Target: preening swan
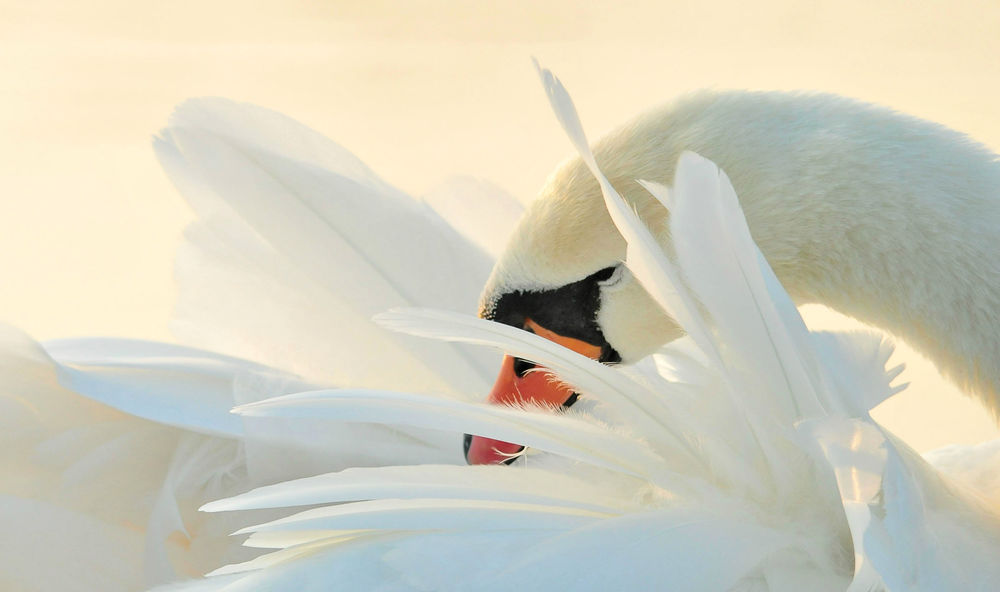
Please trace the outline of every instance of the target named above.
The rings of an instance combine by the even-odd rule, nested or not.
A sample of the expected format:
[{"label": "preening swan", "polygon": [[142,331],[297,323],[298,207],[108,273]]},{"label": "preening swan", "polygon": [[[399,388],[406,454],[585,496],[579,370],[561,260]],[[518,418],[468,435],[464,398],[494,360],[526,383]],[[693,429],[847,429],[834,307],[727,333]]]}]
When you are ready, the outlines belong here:
[{"label": "preening swan", "polygon": [[[415,310],[384,313],[377,322],[439,343],[383,331],[369,320],[386,307],[427,306],[469,311],[489,273],[493,236],[454,208],[454,191],[417,201],[391,187],[346,150],[278,113],[221,100],[196,100],[182,106],[156,144],[163,167],[200,216],[179,258],[181,333],[190,341],[228,353],[130,340],[78,339],[37,345],[13,330],[0,334],[0,456],[2,516],[0,585],[20,590],[133,590],[218,568],[211,577],[179,585],[193,590],[589,590],[670,588],[680,590],[989,590],[997,579],[1000,526],[990,472],[999,451],[995,444],[934,457],[963,483],[939,472],[870,418],[867,410],[899,390],[898,369],[884,370],[892,347],[878,335],[810,333],[756,246],[744,218],[728,176],[708,159],[676,149],[673,161],[640,171],[612,164],[611,137],[593,160],[567,94],[547,73],[547,91],[582,160],[562,167],[551,185],[573,188],[587,216],[564,218],[566,197],[545,195],[525,219],[488,285],[482,311],[507,325],[453,312]],[[756,202],[743,201],[751,222],[766,218],[764,182],[777,182],[789,197],[797,185],[780,174],[821,175],[817,166],[796,168],[773,153],[759,171],[733,166],[741,180],[754,173]],[[518,403],[582,396],[567,414],[474,403],[488,386],[495,363],[468,343],[509,353],[496,395]],[[536,451],[514,467],[462,466],[458,434],[482,434],[470,447],[517,441]],[[486,223],[498,225],[517,205],[493,192],[464,182],[459,192],[482,198]],[[827,198],[860,199],[839,168],[830,168]],[[792,246],[770,237],[780,274],[795,279]],[[637,363],[611,367],[594,359],[631,361],[682,329],[689,334]],[[838,221],[844,243],[885,238],[848,232],[850,219]],[[933,145],[958,135],[918,122]],[[954,223],[966,211],[951,204],[938,213]],[[964,182],[987,184],[985,164]],[[820,137],[837,132],[832,125],[805,127]],[[637,219],[612,185],[619,186],[644,219]],[[885,302],[913,303],[914,297],[889,293]],[[660,180],[640,187],[622,173]],[[816,248],[800,230],[796,249]],[[870,110],[850,102],[841,108],[864,115]],[[532,381],[542,395],[518,395]],[[968,155],[987,158],[985,151],[966,144]],[[876,119],[911,121],[875,110]],[[805,100],[762,94],[762,100]]]},{"label": "preening swan", "polygon": [[[640,185],[639,180],[672,186],[675,163],[683,150],[692,150],[718,164],[732,180],[756,243],[796,303],[820,303],[899,336],[932,359],[943,373],[982,401],[995,414],[1000,412],[1000,267],[1000,163],[996,154],[965,136],[944,127],[887,109],[832,95],[755,92],[701,92],[641,116],[608,135],[594,146],[595,159],[612,183],[655,234],[663,249],[670,250],[669,212]],[[654,303],[628,270],[618,267],[625,257],[625,243],[605,209],[599,185],[579,157],[560,165],[524,215],[492,273],[481,300],[480,316],[520,327],[529,322],[553,334],[586,342],[599,360],[634,362],[682,333],[677,324]],[[510,362],[501,373],[491,398],[506,401],[509,387],[520,379]],[[496,460],[489,452],[497,444],[473,442],[473,462]],[[564,403],[566,391],[534,396],[555,404]]]},{"label": "preening swan", "polygon": [[[338,582],[349,588],[416,590],[584,590],[643,589],[773,591],[812,590],[989,590],[998,574],[993,557],[1000,546],[1000,518],[976,492],[951,482],[874,421],[867,411],[902,387],[892,385],[900,370],[884,371],[891,348],[878,334],[810,334],[751,238],[729,179],[713,163],[690,152],[680,157],[672,193],[654,183],[642,184],[656,201],[670,203],[670,258],[607,180],[593,158],[567,93],[546,71],[547,90],[566,131],[600,186],[601,198],[627,246],[623,262],[652,299],[690,335],[638,364],[616,368],[597,362],[597,347],[580,353],[551,341],[585,347],[534,322],[531,331],[439,311],[396,311],[379,317],[384,325],[413,334],[494,347],[550,369],[584,397],[566,414],[458,402],[404,392],[347,390],[298,393],[238,407],[236,413],[249,418],[324,418],[450,429],[459,426],[493,441],[521,442],[548,453],[527,458],[527,467],[392,467],[351,470],[274,485],[205,506],[206,511],[257,510],[332,503],[244,529],[250,545],[276,550],[248,563],[226,566],[192,589],[320,589]],[[527,379],[543,372],[513,368],[509,357],[503,367]],[[616,271],[595,281],[613,283]]]}]

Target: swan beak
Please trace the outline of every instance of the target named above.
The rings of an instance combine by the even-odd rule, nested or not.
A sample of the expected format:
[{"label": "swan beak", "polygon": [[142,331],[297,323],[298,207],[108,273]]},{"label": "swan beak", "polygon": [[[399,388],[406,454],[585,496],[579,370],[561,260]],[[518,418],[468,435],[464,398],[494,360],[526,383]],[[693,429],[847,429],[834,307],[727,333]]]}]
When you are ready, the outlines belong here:
[{"label": "swan beak", "polygon": [[[569,408],[576,400],[578,395],[570,388],[555,378],[550,371],[525,360],[509,356],[504,357],[499,374],[487,400],[492,404],[515,406],[531,405]],[[465,456],[468,464],[511,464],[523,450],[523,446],[466,433],[464,441]],[[584,341],[559,335],[528,319],[525,323],[525,329],[594,359],[600,359],[601,347],[590,344]]]}]

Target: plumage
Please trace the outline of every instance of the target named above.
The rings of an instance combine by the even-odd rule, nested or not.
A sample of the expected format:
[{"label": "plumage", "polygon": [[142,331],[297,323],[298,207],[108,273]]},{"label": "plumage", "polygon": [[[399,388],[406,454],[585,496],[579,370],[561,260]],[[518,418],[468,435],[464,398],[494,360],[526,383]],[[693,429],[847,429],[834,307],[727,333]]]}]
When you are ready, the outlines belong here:
[{"label": "plumage", "polygon": [[[491,259],[466,237],[473,229],[453,230],[433,208],[449,203],[441,195],[423,203],[392,188],[347,151],[305,127],[273,111],[223,100],[207,99],[186,102],[155,144],[165,169],[201,217],[188,231],[175,271],[181,285],[176,328],[191,341],[231,355],[196,348],[132,340],[77,339],[38,344],[13,329],[0,329],[0,442],[0,488],[12,524],[37,524],[0,535],[2,586],[20,590],[82,589],[133,590],[205,573],[221,564],[246,560],[256,553],[228,536],[235,528],[276,517],[272,511],[211,515],[196,512],[202,504],[258,486],[341,468],[396,463],[460,463],[460,435],[390,426],[245,418],[229,413],[232,407],[280,394],[351,384],[415,388],[448,390],[455,396],[472,396],[486,381],[494,360],[486,350],[448,353],[413,338],[392,335],[369,322],[378,301],[394,306],[440,304],[450,298],[457,308],[472,308]],[[332,252],[302,246],[306,243],[337,244],[341,231],[368,227],[369,217],[399,220],[411,233],[421,228],[429,240],[414,239],[405,261],[375,248],[400,237],[394,227],[356,237],[355,247]],[[460,186],[467,192],[482,187],[479,207],[500,229],[512,225],[518,204],[495,189],[467,181]],[[350,293],[338,289],[359,273],[382,274],[406,291],[409,297],[379,301],[372,290]],[[312,235],[287,230],[308,204],[327,209],[333,225],[311,225]],[[422,260],[441,268],[440,282],[433,286],[414,271]],[[455,373],[421,372],[421,355],[453,365]],[[83,544],[91,553],[72,560],[70,550]],[[318,177],[334,182],[323,189],[308,185]],[[37,532],[29,545],[18,532]],[[467,272],[453,277],[445,272],[455,267]],[[309,271],[324,268],[323,278]]]},{"label": "plumage", "polygon": [[[618,303],[652,307],[658,314],[646,327],[659,338],[676,320],[689,335],[630,365],[606,366],[526,331],[453,312],[471,309],[499,237],[482,231],[516,210],[509,198],[474,183],[460,183],[463,191],[482,191],[490,221],[469,223],[450,190],[421,203],[392,188],[347,151],[277,113],[217,99],[183,105],[156,144],[161,163],[200,216],[180,257],[182,333],[227,355],[186,347],[116,340],[72,340],[39,346],[13,331],[2,335],[3,473],[22,477],[0,489],[15,525],[65,528],[66,541],[91,536],[95,549],[126,548],[115,560],[91,552],[85,564],[68,562],[66,574],[98,569],[111,589],[132,589],[214,569],[210,577],[163,588],[175,590],[590,590],[659,588],[683,590],[987,590],[1000,576],[991,558],[1000,547],[1000,520],[987,464],[997,457],[994,446],[940,452],[940,472],[871,419],[867,411],[899,390],[899,369],[885,370],[892,345],[879,335],[810,333],[754,240],[777,248],[775,266],[789,265],[780,244],[754,230],[762,205],[743,203],[718,164],[692,153],[623,182],[621,164],[643,145],[613,155],[614,139],[592,154],[567,92],[549,72],[539,71],[559,119],[589,168],[572,173],[568,188],[599,187],[598,217],[612,224],[572,264],[545,269],[561,256],[543,249],[533,261],[525,249],[546,245],[538,236],[504,252],[486,290],[548,286],[579,279],[582,265],[619,266],[603,290],[628,292]],[[469,345],[493,347],[542,365],[583,395],[567,414],[548,409],[489,406],[468,401],[489,379],[491,359]],[[92,583],[54,570],[32,582],[43,546],[8,533],[3,538],[5,577],[24,588]],[[532,446],[513,466],[459,466],[461,432],[475,432]],[[550,221],[552,202],[543,198],[525,220]],[[653,346],[640,336],[622,350],[628,355]],[[71,559],[66,546],[53,546],[53,561]],[[758,182],[788,174],[788,161]],[[895,174],[891,167],[872,167],[872,176]],[[147,573],[136,568],[141,547]]]},{"label": "plumage", "polygon": [[[406,385],[462,393],[480,391],[492,373],[492,362],[444,344],[425,344],[419,349],[369,325],[368,317],[392,307],[435,304],[456,310],[470,307],[488,272],[490,257],[446,223],[434,209],[388,185],[344,149],[284,116],[258,108],[216,99],[182,104],[153,145],[167,173],[201,219],[187,234],[194,247],[183,252],[177,272],[192,279],[182,283],[180,310],[182,335],[191,333],[191,324],[198,325],[192,339],[251,358],[264,358],[305,375],[345,385],[394,388],[387,374],[375,370],[369,359],[383,358],[408,377]],[[322,322],[331,335],[352,334],[351,347],[333,343],[286,344],[286,352],[258,351],[264,338],[232,343],[203,333],[207,327],[245,322],[225,334],[233,335],[272,332],[264,322],[290,322],[294,325]],[[217,287],[227,290],[251,289],[295,305],[276,312],[265,299],[256,311],[238,309],[239,317],[198,297],[199,293]],[[455,369],[446,376],[434,371],[432,361],[450,356]],[[221,266],[232,278],[206,277]],[[260,318],[250,325],[244,323],[256,313]],[[323,301],[321,310],[307,300]],[[274,285],[258,285],[261,279]]]},{"label": "plumage", "polygon": [[[307,540],[311,565],[286,546],[263,570],[247,572],[246,582],[297,585],[315,576],[344,573],[346,564],[398,589],[547,589],[559,585],[581,590],[649,586],[668,581],[673,589],[935,589],[958,582],[967,589],[986,589],[996,575],[990,566],[964,573],[953,571],[963,553],[994,553],[1000,543],[997,515],[959,495],[952,497],[947,480],[871,420],[867,409],[899,389],[891,385],[899,371],[884,371],[890,347],[880,338],[867,335],[809,335],[752,242],[725,176],[710,162],[692,155],[681,159],[672,201],[677,212],[673,233],[677,267],[671,294],[684,294],[688,310],[718,354],[685,355],[673,363],[692,379],[699,400],[684,396],[687,385],[672,384],[676,396],[657,399],[666,378],[647,365],[628,370],[606,367],[511,328],[429,311],[399,311],[379,317],[383,325],[441,339],[499,346],[544,365],[600,402],[588,410],[630,438],[646,443],[654,454],[648,465],[670,467],[670,481],[630,479],[622,484],[625,499],[643,500],[621,514],[590,516],[592,523],[524,522],[531,533],[508,538],[508,512],[525,509],[504,500],[505,488],[497,481],[491,502],[479,496],[415,499],[356,502],[312,510],[270,526],[304,531],[342,526],[364,533]],[[624,235],[638,239],[630,248],[643,252],[636,273],[643,279],[673,265],[611,188],[605,195],[610,207],[617,207]],[[363,407],[342,412],[373,420],[369,407],[388,422],[408,422],[391,405],[421,401],[405,395],[354,391],[339,395]],[[338,395],[332,392],[294,395],[244,408],[324,414]],[[726,453],[693,447],[701,462],[674,465],[674,454],[682,451],[670,428],[693,439],[715,434]],[[373,469],[349,479],[347,473],[321,478],[386,494],[384,477],[401,468]],[[556,473],[600,470],[606,483],[617,479],[600,457],[573,456],[579,462],[551,464],[544,469]],[[417,548],[460,553],[446,576],[435,562],[429,570]],[[482,563],[461,560],[488,535],[495,558]],[[455,467],[422,467],[424,483],[449,482]],[[532,412],[484,406],[475,413],[503,420]],[[564,127],[579,129],[567,98],[554,101]],[[928,520],[943,504],[956,512],[953,523]],[[758,468],[752,471],[711,461],[727,457]],[[557,505],[531,507],[557,518],[566,515]],[[529,445],[557,452],[559,443],[533,440]],[[706,294],[722,285],[740,286],[721,297]],[[706,245],[701,235],[719,238],[728,232],[721,247]],[[748,425],[753,439],[743,439],[730,426]],[[955,527],[971,516],[981,520],[975,528]],[[549,93],[560,97],[558,82],[546,77]],[[508,473],[520,469],[494,466],[474,469]],[[557,523],[558,536],[537,533]],[[665,283],[661,277],[645,284],[650,291]],[[632,374],[625,379],[603,379],[611,374]],[[947,539],[951,545],[914,543]],[[442,428],[455,420],[439,414]],[[566,568],[565,555],[581,561]],[[857,379],[826,377],[832,371]],[[689,404],[701,413],[680,412]],[[724,322],[743,323],[734,328],[721,327]],[[283,496],[300,488],[289,485]],[[422,398],[432,408],[441,404]]]}]

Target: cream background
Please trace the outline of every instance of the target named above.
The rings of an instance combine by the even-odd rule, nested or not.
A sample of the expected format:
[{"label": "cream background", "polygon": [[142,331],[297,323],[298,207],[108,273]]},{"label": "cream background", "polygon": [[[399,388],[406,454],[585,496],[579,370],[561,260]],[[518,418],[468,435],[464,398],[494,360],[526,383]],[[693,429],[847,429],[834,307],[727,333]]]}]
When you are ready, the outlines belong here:
[{"label": "cream background", "polygon": [[[0,0],[0,317],[41,339],[96,334],[168,339],[167,320],[174,295],[170,262],[182,228],[191,216],[159,170],[148,144],[175,104],[190,96],[219,95],[270,106],[303,121],[354,151],[386,179],[417,195],[454,172],[485,177],[527,201],[569,147],[548,109],[528,59],[534,54],[570,87],[592,138],[642,109],[698,87],[827,90],[878,102],[963,130],[996,149],[1000,147],[1000,11],[998,2],[744,2],[414,1],[299,2],[106,0],[102,2]],[[971,443],[999,436],[987,413],[943,383],[931,366],[905,351],[911,389],[879,410],[879,418],[921,450],[955,442]],[[810,311],[809,322],[828,327],[845,323],[824,311]]]}]

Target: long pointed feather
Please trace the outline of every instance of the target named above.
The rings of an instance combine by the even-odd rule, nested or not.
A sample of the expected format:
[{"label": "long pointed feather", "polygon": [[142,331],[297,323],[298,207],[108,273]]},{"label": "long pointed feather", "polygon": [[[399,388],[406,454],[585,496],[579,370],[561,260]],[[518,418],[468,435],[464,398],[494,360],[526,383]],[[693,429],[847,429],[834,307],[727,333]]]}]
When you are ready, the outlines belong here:
[{"label": "long pointed feather", "polygon": [[284,544],[278,547],[263,547],[259,544],[247,545],[256,548],[279,548],[279,551],[264,554],[246,562],[226,565],[207,574],[208,578],[263,569],[293,561],[321,549],[362,538],[372,531],[364,530],[313,530],[311,531],[285,532],[264,532],[256,539],[257,543],[269,537],[271,541],[283,540]]},{"label": "long pointed feather", "polygon": [[630,501],[614,495],[608,489],[572,476],[525,467],[512,470],[506,467],[478,466],[419,465],[391,467],[357,468],[265,486],[234,497],[205,504],[200,510],[210,512],[295,506],[386,498],[405,499],[417,498],[498,500],[585,508],[600,511],[622,510]]},{"label": "long pointed feather", "polygon": [[697,305],[685,291],[678,289],[680,282],[679,273],[666,258],[655,256],[662,251],[660,246],[617,192],[600,170],[589,147],[572,99],[559,80],[548,69],[543,69],[534,62],[554,112],[578,152],[600,185],[608,210],[616,226],[628,244],[626,264],[662,308],[680,323],[713,363],[721,365],[716,343],[697,311]]},{"label": "long pointed feather", "polygon": [[243,543],[245,547],[264,549],[282,549],[299,546],[325,539],[337,539],[333,542],[349,540],[358,536],[373,532],[365,529],[355,529],[353,530],[312,530],[290,531],[274,531],[255,533],[251,534]]},{"label": "long pointed feather", "polygon": [[275,398],[235,408],[234,412],[247,416],[308,417],[352,421],[399,424],[443,430],[464,431],[503,441],[516,442],[621,472],[646,478],[655,477],[662,479],[662,459],[636,440],[574,417],[547,413],[526,413],[522,410],[492,405],[450,401],[436,397],[384,391],[327,390],[302,393]]},{"label": "long pointed feather", "polygon": [[351,503],[308,510],[288,517],[242,529],[235,534],[289,530],[376,529],[385,530],[459,529],[509,530],[513,529],[564,530],[581,526],[615,514],[549,505],[476,500],[449,500],[429,499],[401,500],[387,499]]},{"label": "long pointed feather", "polygon": [[[815,386],[804,369],[800,351],[793,347],[760,274],[755,247],[745,226],[734,191],[725,174],[713,163],[691,152],[684,152],[679,159],[672,196],[671,235],[677,258],[686,282],[713,320],[713,328],[725,345],[723,356],[728,359],[729,371],[739,373],[738,383],[744,392],[758,399],[754,408],[777,403],[789,422],[821,412]],[[728,209],[736,210],[735,218],[743,227],[731,223],[727,229],[724,213]]]}]

